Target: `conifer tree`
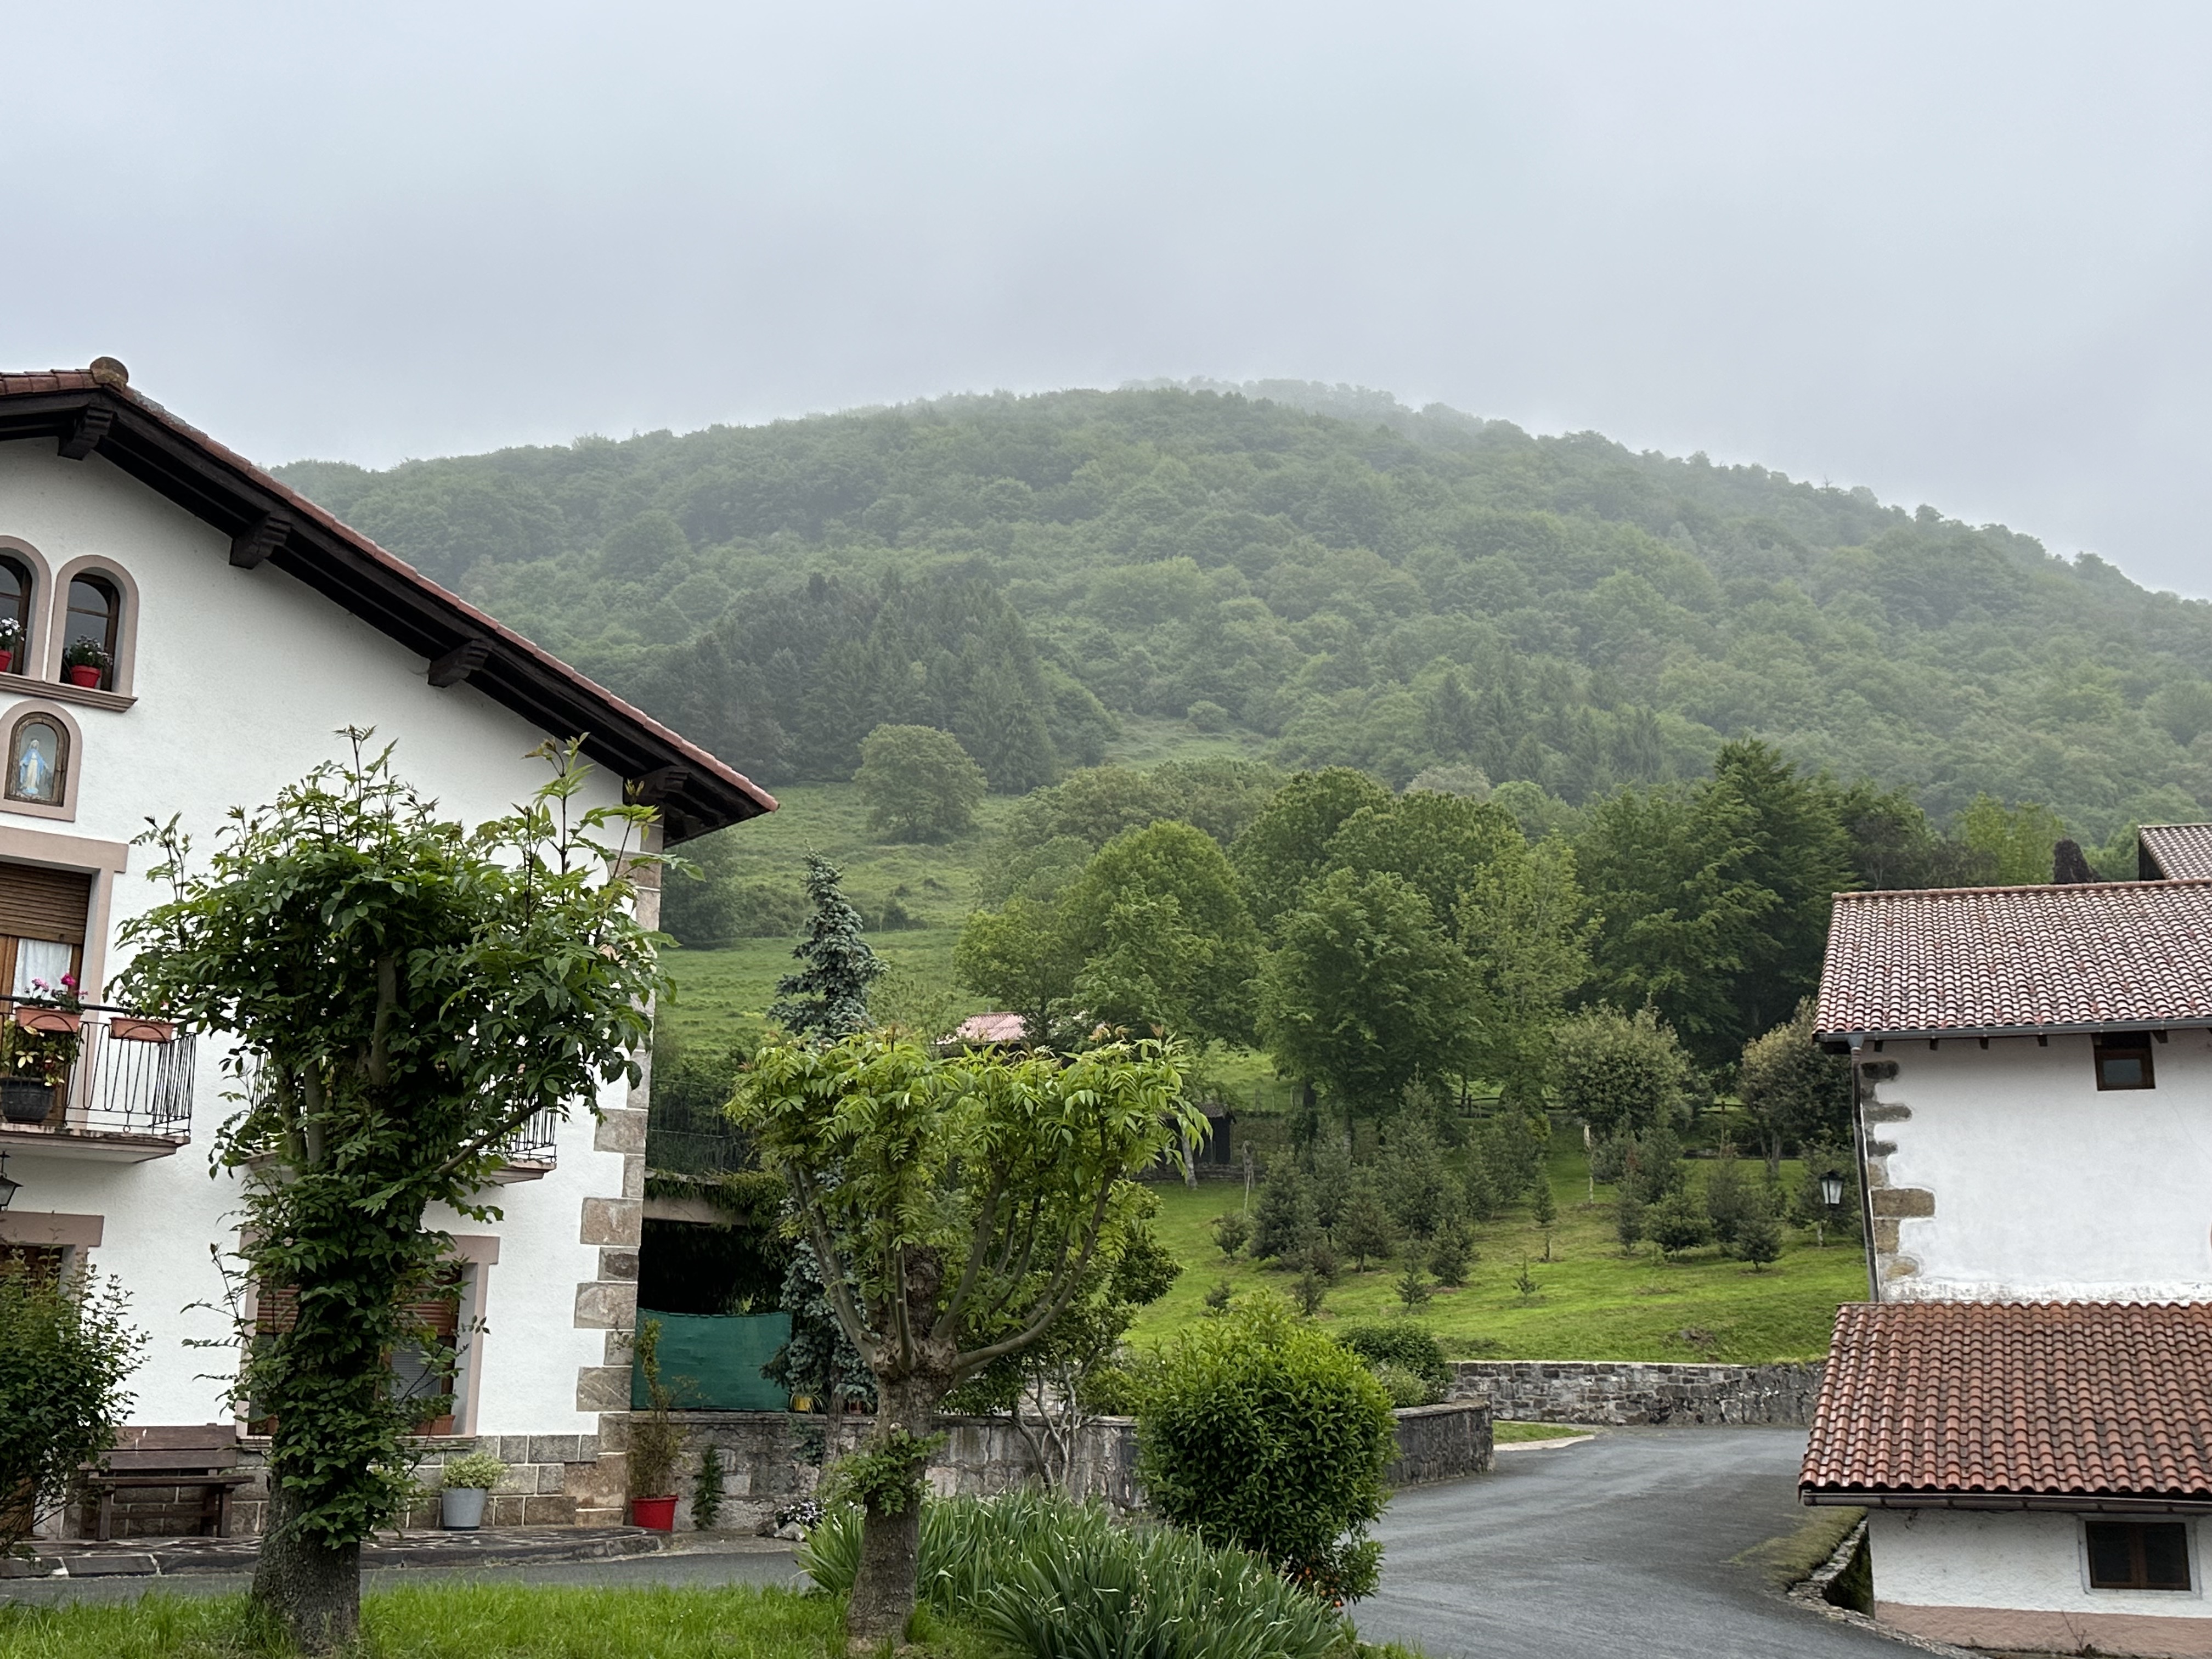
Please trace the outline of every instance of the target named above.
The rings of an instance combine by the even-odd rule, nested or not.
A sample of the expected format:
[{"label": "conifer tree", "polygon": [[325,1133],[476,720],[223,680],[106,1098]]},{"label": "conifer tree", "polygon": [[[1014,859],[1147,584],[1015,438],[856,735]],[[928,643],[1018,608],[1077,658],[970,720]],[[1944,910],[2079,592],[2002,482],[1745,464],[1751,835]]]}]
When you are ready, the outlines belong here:
[{"label": "conifer tree", "polygon": [[768,1009],[768,1018],[795,1035],[833,1041],[868,1028],[868,988],[885,969],[863,937],[862,919],[842,894],[840,872],[825,859],[811,854],[807,858],[806,896],[813,908],[805,936],[792,953],[805,966],[777,981],[777,1000]]}]

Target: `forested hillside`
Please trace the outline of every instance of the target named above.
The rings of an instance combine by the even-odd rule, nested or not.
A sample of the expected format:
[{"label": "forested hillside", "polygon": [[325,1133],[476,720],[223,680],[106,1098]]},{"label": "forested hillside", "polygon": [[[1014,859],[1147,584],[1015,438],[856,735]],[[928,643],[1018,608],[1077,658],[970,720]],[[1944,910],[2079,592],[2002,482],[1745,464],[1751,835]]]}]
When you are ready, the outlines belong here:
[{"label": "forested hillside", "polygon": [[962,399],[790,422],[406,464],[385,472],[307,460],[280,473],[408,559],[769,782],[850,776],[862,737],[881,722],[919,722],[954,731],[1000,792],[1023,792],[1100,756],[1121,714],[1263,735],[1283,766],[1355,765],[1401,786],[1427,766],[1457,763],[1582,805],[1621,784],[1705,775],[1724,739],[1761,737],[1798,762],[1911,791],[1941,822],[1982,794],[2048,804],[2087,842],[2106,842],[2134,821],[2195,817],[2212,800],[2212,605],[2148,592],[2098,559],[2059,560],[2029,537],[1747,468],[1634,453],[1594,434],[1537,439],[1509,424],[1295,384],[1238,392],[1166,388]]}]

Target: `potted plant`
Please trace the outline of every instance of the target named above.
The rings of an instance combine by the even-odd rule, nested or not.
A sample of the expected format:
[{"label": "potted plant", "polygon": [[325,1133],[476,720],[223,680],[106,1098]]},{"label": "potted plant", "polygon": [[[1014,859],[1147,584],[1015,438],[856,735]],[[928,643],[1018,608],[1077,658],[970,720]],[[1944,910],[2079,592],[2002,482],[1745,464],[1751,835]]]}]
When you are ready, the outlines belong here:
[{"label": "potted plant", "polygon": [[672,1397],[662,1379],[657,1352],[662,1328],[658,1319],[642,1321],[633,1342],[647,1400],[647,1408],[630,1413],[627,1459],[632,1525],[672,1533],[677,1498],[673,1491],[674,1472],[683,1449],[683,1432],[671,1415]]},{"label": "potted plant", "polygon": [[0,673],[14,672],[16,657],[21,649],[23,636],[22,623],[14,617],[0,617]]},{"label": "potted plant", "polygon": [[488,1495],[504,1476],[507,1466],[497,1457],[480,1450],[446,1462],[441,1471],[441,1524],[446,1530],[477,1530],[481,1525]]},{"label": "potted plant", "polygon": [[52,1112],[58,1091],[64,1085],[80,1052],[83,1004],[73,975],[64,975],[58,991],[40,980],[33,981],[34,996],[16,1002],[14,1020],[0,1030],[0,1118],[18,1124],[40,1123]]},{"label": "potted plant", "polygon": [[99,643],[88,638],[70,642],[63,654],[64,674],[69,683],[82,688],[95,689],[101,686],[111,665],[110,653]]}]

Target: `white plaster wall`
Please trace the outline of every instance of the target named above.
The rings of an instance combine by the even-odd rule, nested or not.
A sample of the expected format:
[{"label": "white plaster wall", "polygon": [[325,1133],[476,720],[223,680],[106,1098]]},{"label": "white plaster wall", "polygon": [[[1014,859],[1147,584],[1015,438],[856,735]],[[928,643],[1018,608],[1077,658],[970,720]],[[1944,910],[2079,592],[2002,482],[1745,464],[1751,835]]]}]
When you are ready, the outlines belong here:
[{"label": "white plaster wall", "polygon": [[1869,1123],[1871,1138],[1895,1145],[1887,1162],[1889,1185],[1931,1191],[1934,1215],[1899,1222],[1899,1251],[1919,1263],[1917,1273],[1885,1282],[1885,1299],[2201,1299],[2212,1296],[2212,1034],[2180,1030],[2154,1049],[2154,1089],[2098,1091],[2087,1036],[1994,1039],[1985,1051],[1972,1039],[1926,1044],[1891,1042],[1878,1058],[1897,1062],[1898,1075],[1875,1086],[1874,1102],[1908,1108],[1909,1118]]},{"label": "white plaster wall", "polygon": [[2190,1519],[2191,1591],[2094,1590],[2087,1587],[2081,1516],[2063,1513],[1875,1510],[1869,1512],[1875,1599],[1879,1602],[1918,1606],[1985,1607],[2081,1613],[2152,1614],[2174,1618],[2212,1619],[2212,1606],[2204,1596],[2204,1546],[2200,1522]]},{"label": "white plaster wall", "polygon": [[[395,741],[397,769],[454,817],[477,822],[525,798],[546,775],[543,763],[523,757],[546,736],[470,688],[430,689],[426,663],[286,574],[230,568],[228,539],[100,459],[62,462],[47,443],[0,443],[0,532],[28,540],[55,569],[80,555],[106,555],[131,573],[140,592],[133,708],[119,713],[71,705],[82,733],[76,822],[61,823],[0,811],[0,826],[122,842],[174,812],[206,847],[231,805],[265,803],[279,786],[343,751],[334,732],[350,723],[374,726],[379,741]],[[209,1148],[224,1114],[216,1050],[201,1046],[191,1146],[142,1164],[102,1164],[23,1152],[9,1171],[23,1183],[15,1209],[104,1215],[104,1238],[93,1260],[123,1283],[151,1340],[134,1382],[137,1422],[191,1423],[222,1418],[225,1352],[186,1347],[187,1339],[224,1337],[224,1316],[191,1304],[220,1301],[222,1286],[209,1246],[234,1239],[235,1182],[210,1174]],[[580,1243],[582,1198],[621,1195],[622,1158],[594,1152],[588,1115],[562,1133],[557,1172],[496,1194],[507,1218],[493,1224],[454,1221],[456,1231],[502,1236],[501,1263],[490,1271],[479,1426],[489,1432],[592,1432],[598,1419],[574,1409],[577,1368],[602,1363],[603,1333],[574,1328],[576,1285],[599,1278],[597,1249]],[[113,923],[158,900],[137,848],[114,892]],[[618,800],[620,779],[595,777],[587,805]],[[17,701],[0,692],[0,722]],[[619,1086],[603,1103],[625,1103]]]}]

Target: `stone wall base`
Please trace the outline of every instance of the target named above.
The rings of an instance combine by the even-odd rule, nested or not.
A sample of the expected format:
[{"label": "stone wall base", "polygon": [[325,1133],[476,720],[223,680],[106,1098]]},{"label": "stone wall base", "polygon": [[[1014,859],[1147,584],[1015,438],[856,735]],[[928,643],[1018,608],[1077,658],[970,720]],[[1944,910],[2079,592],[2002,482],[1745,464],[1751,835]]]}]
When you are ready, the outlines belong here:
[{"label": "stone wall base", "polygon": [[1876,1601],[1875,1621],[1914,1636],[1960,1646],[2011,1651],[2137,1656],[2143,1659],[2212,1659],[2212,1616],[2191,1617],[2130,1613],[2079,1613],[1893,1603]]},{"label": "stone wall base", "polygon": [[1457,1361],[1452,1399],[1486,1398],[1496,1419],[1610,1425],[1711,1425],[1809,1426],[1826,1361],[1759,1365],[1588,1361]]}]

